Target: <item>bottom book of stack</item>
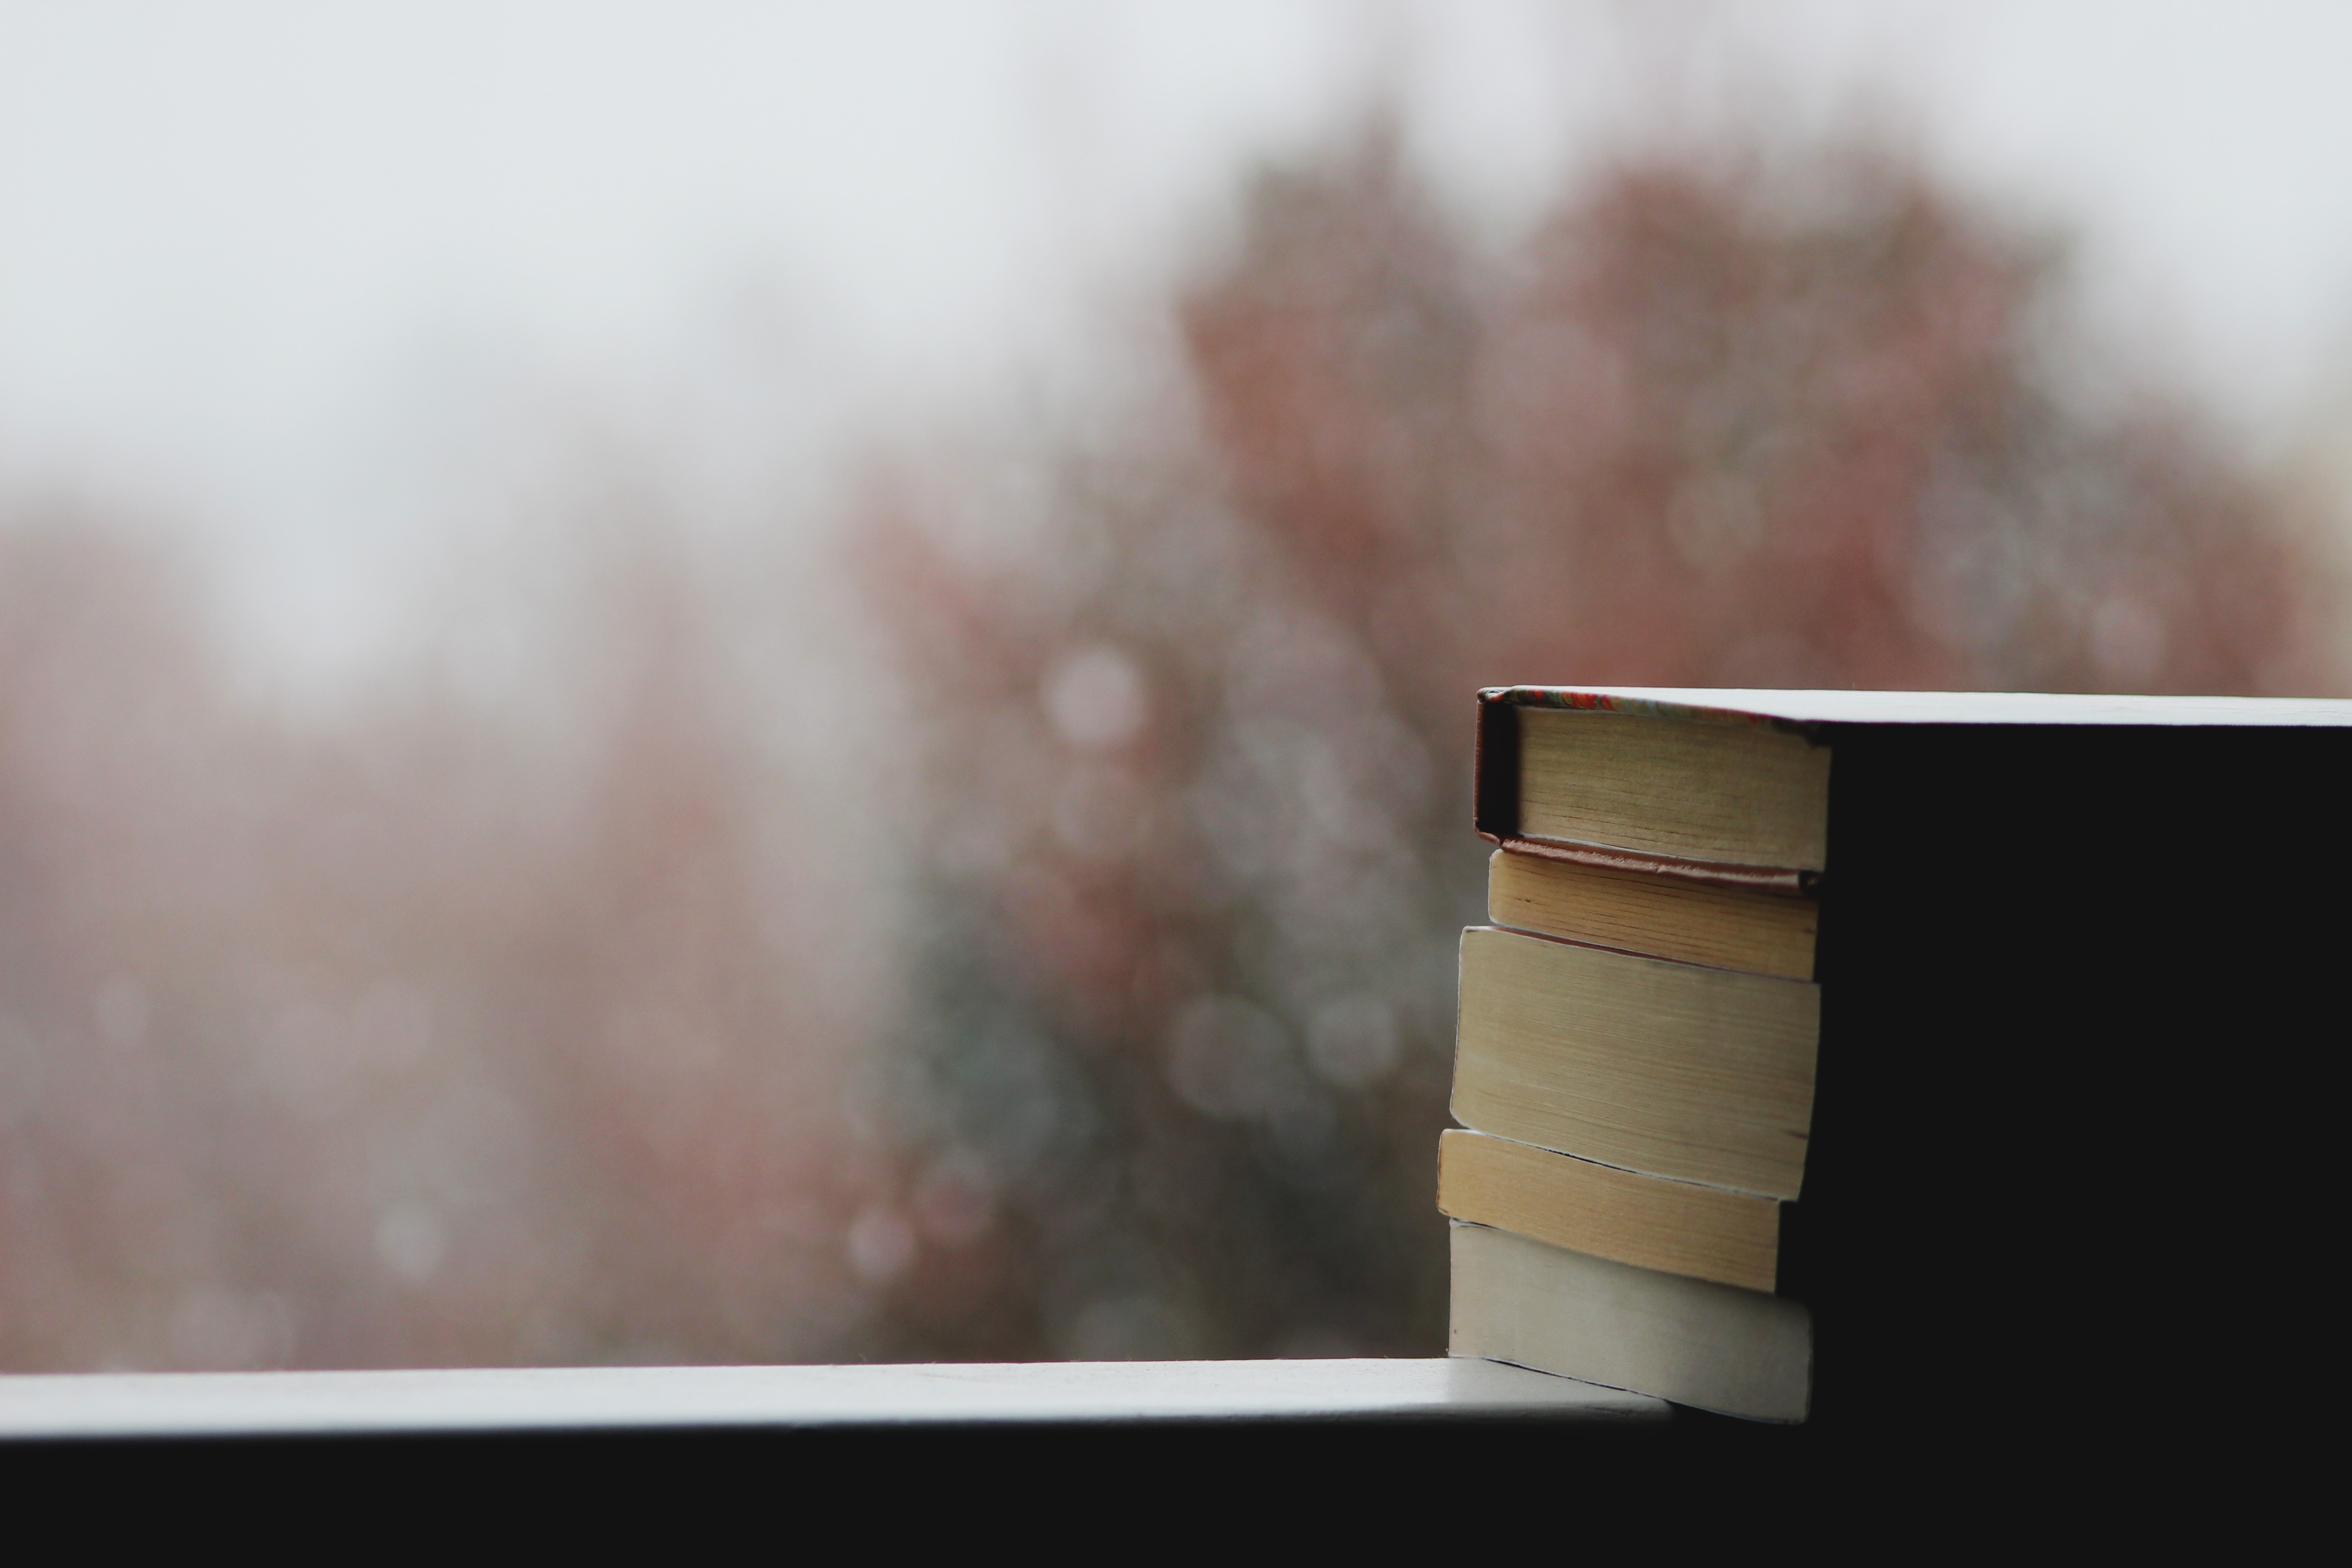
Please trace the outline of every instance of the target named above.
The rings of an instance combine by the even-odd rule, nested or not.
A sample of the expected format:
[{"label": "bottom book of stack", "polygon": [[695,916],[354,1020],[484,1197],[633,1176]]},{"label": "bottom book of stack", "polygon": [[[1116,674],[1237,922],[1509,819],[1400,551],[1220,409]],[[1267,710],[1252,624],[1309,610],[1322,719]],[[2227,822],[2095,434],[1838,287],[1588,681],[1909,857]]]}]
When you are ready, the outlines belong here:
[{"label": "bottom book of stack", "polygon": [[1805,1419],[1810,1395],[1811,1328],[1806,1308],[1778,1297],[1596,1258],[1474,1223],[1453,1222],[1450,1352],[1525,1366],[1749,1419],[1790,1422]]}]

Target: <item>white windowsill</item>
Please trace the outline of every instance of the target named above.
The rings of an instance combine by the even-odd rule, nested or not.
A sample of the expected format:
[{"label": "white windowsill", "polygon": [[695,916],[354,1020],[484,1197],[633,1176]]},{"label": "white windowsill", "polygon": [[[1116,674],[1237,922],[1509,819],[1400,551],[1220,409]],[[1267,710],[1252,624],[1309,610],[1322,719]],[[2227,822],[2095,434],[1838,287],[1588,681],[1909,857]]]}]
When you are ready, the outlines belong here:
[{"label": "white windowsill", "polygon": [[1578,1423],[1644,1423],[1664,1419],[1668,1406],[1657,1400],[1484,1361],[1444,1358],[1290,1361],[599,1368],[0,1376],[0,1438],[277,1436],[877,1426],[1041,1422],[1160,1423],[1225,1420],[1545,1417]]}]

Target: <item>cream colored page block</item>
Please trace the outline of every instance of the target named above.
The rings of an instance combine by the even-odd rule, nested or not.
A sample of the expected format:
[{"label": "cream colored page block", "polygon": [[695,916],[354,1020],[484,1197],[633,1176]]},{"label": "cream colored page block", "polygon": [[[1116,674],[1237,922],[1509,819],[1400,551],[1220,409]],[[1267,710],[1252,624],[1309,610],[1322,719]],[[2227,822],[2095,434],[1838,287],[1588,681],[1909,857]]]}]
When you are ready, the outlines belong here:
[{"label": "cream colored page block", "polygon": [[1731,864],[1819,870],[1826,867],[1830,749],[1778,730],[1604,712],[1521,707],[1519,833],[1528,836]]},{"label": "cream colored page block", "polygon": [[1624,954],[1486,928],[1469,928],[1462,938],[1454,1116],[1468,1127],[1619,1167],[1789,1200],[1799,1196],[1810,1124],[1820,1022],[1820,988],[1804,983]]},{"label": "cream colored page block", "polygon": [[1771,1200],[1692,1184],[1643,1176],[1475,1131],[1447,1130],[1441,1136],[1439,1208],[1450,1217],[1500,1228],[1546,1243],[1634,1266],[1769,1292],[1776,1287],[1779,1205]]},{"label": "cream colored page block", "polygon": [[1478,1226],[1453,1226],[1450,1351],[1454,1354],[1484,1357],[1751,1419],[1795,1423],[1805,1418],[1810,1406],[1811,1336],[1809,1312],[1800,1304],[1760,1293],[1652,1271],[1582,1255]]},{"label": "cream colored page block", "polygon": [[1808,899],[1716,888],[1675,877],[1591,867],[1498,850],[1490,858],[1489,914],[1493,923],[1672,958],[1802,979],[1811,977],[1818,927],[1818,908]]}]

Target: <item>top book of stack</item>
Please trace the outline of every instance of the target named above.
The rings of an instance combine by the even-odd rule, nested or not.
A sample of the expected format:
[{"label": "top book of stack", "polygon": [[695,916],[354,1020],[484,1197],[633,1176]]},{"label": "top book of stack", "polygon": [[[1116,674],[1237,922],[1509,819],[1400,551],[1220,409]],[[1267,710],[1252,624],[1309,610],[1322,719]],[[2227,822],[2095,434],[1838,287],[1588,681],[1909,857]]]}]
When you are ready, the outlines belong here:
[{"label": "top book of stack", "polygon": [[[1815,890],[1831,868],[1833,832],[1832,783],[1834,740],[1894,730],[1972,750],[2048,747],[2053,756],[2105,749],[2122,756],[2144,731],[2172,731],[2166,747],[2190,752],[2231,747],[2249,731],[2352,729],[2352,701],[2313,700],[1681,689],[1492,688],[1480,692],[1474,824],[1480,835],[1514,852],[1722,884],[1790,892]],[[2215,835],[2278,826],[2218,817],[2180,823],[2183,832]],[[1594,723],[1601,717],[1665,719],[1667,723]]]}]

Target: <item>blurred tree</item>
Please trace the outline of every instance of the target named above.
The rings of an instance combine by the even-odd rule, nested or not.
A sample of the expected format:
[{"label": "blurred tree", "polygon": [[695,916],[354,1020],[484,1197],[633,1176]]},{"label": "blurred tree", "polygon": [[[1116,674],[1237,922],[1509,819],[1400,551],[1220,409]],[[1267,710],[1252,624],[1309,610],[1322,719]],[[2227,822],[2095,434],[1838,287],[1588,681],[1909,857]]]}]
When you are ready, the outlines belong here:
[{"label": "blurred tree", "polygon": [[1484,683],[1574,682],[2278,692],[2323,689],[2323,588],[2284,518],[2189,415],[2149,396],[2076,396],[2086,345],[2068,329],[2054,247],[2015,235],[1900,163],[1844,148],[1775,162],[1629,161],[1578,186],[1524,248],[1492,258],[1461,239],[1378,125],[1334,158],[1260,176],[1247,194],[1237,247],[1172,302],[1184,370],[1179,396],[1038,455],[974,550],[953,515],[987,510],[988,483],[951,467],[877,503],[863,538],[867,580],[910,674],[907,731],[924,759],[909,826],[919,997],[887,1086],[909,1173],[886,1257],[898,1310],[874,1344],[883,1353],[1008,1356],[1433,1352],[1443,1345],[1444,1247],[1433,1201],[1435,1134],[1444,1121],[1455,928],[1480,916],[1483,853],[1465,818],[1470,693]]},{"label": "blurred tree", "polygon": [[740,549],[698,571],[672,519],[567,530],[568,560],[494,607],[521,670],[502,698],[421,675],[310,720],[242,702],[194,608],[184,563],[86,517],[0,518],[0,1367],[363,1365],[628,1359],[1427,1352],[1442,1344],[1444,1250],[1431,1194],[1451,1040],[1454,930],[1478,915],[1484,857],[1464,821],[1470,690],[1510,680],[2322,690],[2331,589],[2283,514],[2190,414],[2126,390],[2089,399],[2051,247],[2020,239],[1900,164],[1844,151],[1773,163],[1632,162],[1578,186],[1530,242],[1499,258],[1465,241],[1377,127],[1334,157],[1255,181],[1231,250],[1170,299],[1172,383],[1127,408],[1090,407],[1029,458],[908,464],[858,535],[869,595],[908,679],[867,684],[878,801],[906,774],[897,844],[913,927],[895,1045],[845,1086],[844,1064],[868,1036],[869,932],[842,913],[862,825],[782,762],[805,720],[758,632],[794,612]]}]

